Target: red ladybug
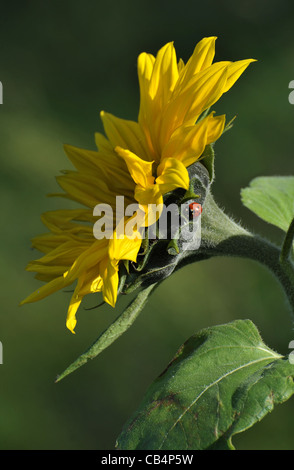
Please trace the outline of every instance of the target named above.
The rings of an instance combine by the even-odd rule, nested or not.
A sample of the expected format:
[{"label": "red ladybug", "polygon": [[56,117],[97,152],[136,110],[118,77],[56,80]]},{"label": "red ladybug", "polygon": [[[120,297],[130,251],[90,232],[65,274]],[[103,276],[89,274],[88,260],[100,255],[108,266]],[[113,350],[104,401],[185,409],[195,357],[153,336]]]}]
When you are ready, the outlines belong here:
[{"label": "red ladybug", "polygon": [[198,203],[191,203],[190,205],[189,203],[189,208],[192,214],[193,218],[198,217],[202,212],[202,205]]}]

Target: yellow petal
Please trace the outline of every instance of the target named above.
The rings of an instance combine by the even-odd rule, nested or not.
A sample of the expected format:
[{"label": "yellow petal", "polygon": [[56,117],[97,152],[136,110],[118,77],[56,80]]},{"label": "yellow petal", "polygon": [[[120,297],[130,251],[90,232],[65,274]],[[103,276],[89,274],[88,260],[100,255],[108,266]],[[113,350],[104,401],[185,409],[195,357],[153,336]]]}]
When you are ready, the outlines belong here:
[{"label": "yellow petal", "polygon": [[187,68],[191,76],[205,69],[211,65],[213,61],[215,53],[215,42],[217,37],[213,36],[211,37],[206,37],[199,41],[195,48],[190,60],[189,60],[187,64]]},{"label": "yellow petal", "polygon": [[[205,110],[214,104],[221,96],[225,87],[227,78],[227,72],[230,62],[218,62],[196,75],[188,84],[182,95],[182,99],[184,99],[183,108],[186,112],[184,117],[184,121],[189,121],[193,120],[201,114]],[[190,105],[186,106],[188,102]]]},{"label": "yellow petal", "polygon": [[108,250],[109,240],[105,239],[97,240],[86,250],[77,258],[65,276],[66,281],[72,283],[76,279],[80,277],[83,273],[87,271],[91,268],[96,265],[97,266],[106,255]]},{"label": "yellow petal", "polygon": [[135,198],[139,203],[139,207],[143,214],[141,215],[140,220],[142,220],[141,226],[145,226],[146,227],[154,224],[159,218],[163,208],[163,199],[161,190],[159,185],[154,184],[144,188],[138,185],[135,190]]},{"label": "yellow petal", "polygon": [[144,80],[149,81],[151,77],[155,60],[155,58],[152,54],[144,52],[142,52],[138,57],[138,68],[139,76],[143,78]]},{"label": "yellow petal", "polygon": [[66,271],[81,254],[83,252],[89,247],[89,243],[85,244],[82,240],[78,242],[70,240],[64,243],[63,243],[42,257],[30,263],[26,269],[32,272],[32,263],[35,265],[46,266],[68,266],[64,271]]},{"label": "yellow petal", "polygon": [[82,297],[76,296],[71,298],[71,300],[68,309],[67,317],[66,322],[66,326],[74,335],[75,333],[74,329],[75,327],[77,322],[76,317],[76,313],[81,303],[82,299]]},{"label": "yellow petal", "polygon": [[150,177],[152,177],[152,166],[153,162],[148,162],[142,159],[130,151],[116,146],[115,150],[125,161],[132,177],[135,182],[141,186],[146,187],[150,182]]},{"label": "yellow petal", "polygon": [[154,64],[151,79],[150,78],[149,95],[153,101],[156,96],[160,103],[160,107],[164,106],[173,90],[178,78],[178,69],[175,49],[172,41],[161,48],[158,52]]},{"label": "yellow petal", "polygon": [[140,157],[148,160],[149,157],[144,146],[144,135],[138,123],[133,121],[118,118],[109,113],[102,111],[100,114],[102,119],[105,131],[113,147],[114,148],[118,146],[123,148],[127,148]]},{"label": "yellow petal", "polygon": [[64,150],[66,154],[75,167],[79,170],[83,170],[87,169],[91,170],[97,170],[97,167],[99,159],[98,152],[86,150],[69,145],[64,145]]},{"label": "yellow petal", "polygon": [[117,264],[113,265],[111,262],[106,259],[104,262],[104,267],[102,270],[103,286],[102,290],[104,301],[113,307],[115,307],[116,302],[117,298],[118,284],[119,283],[118,268]]},{"label": "yellow petal", "polygon": [[156,59],[152,56],[146,54],[139,56],[138,65],[138,70],[140,85],[140,96],[141,100],[139,116],[139,122],[144,132],[148,148],[152,159],[159,162],[160,151],[159,142],[159,138],[161,123],[161,115],[170,97],[178,78],[178,68],[175,51],[172,41],[161,48],[157,54]]},{"label": "yellow petal", "polygon": [[207,144],[213,143],[222,135],[224,128],[226,119],[226,115],[213,116],[212,112],[207,118],[208,122],[207,131]]},{"label": "yellow petal", "polygon": [[84,296],[90,293],[97,292],[101,291],[103,282],[99,273],[97,276],[97,266],[87,272],[82,274],[78,281],[77,285],[74,292],[69,305],[66,323],[67,328],[73,333],[77,322],[76,319],[76,314],[82,300]]},{"label": "yellow petal", "polygon": [[219,62],[198,73],[191,79],[187,85],[167,106],[162,118],[162,125],[160,137],[160,141],[162,149],[166,145],[170,137],[176,129],[182,125],[193,125],[200,114],[218,100],[222,94],[227,81],[227,71],[229,62]]},{"label": "yellow petal", "polygon": [[[81,233],[82,232],[87,233],[91,232],[91,226],[95,220],[92,214],[92,211],[88,209],[80,209],[76,210],[65,210],[47,211],[41,215],[41,219],[44,225],[57,236],[62,234],[65,238],[64,241],[68,241],[69,237],[65,237],[67,232],[77,231],[79,227]],[[83,222],[89,222],[89,225],[76,223],[80,221]]]},{"label": "yellow petal", "polygon": [[101,178],[99,171],[93,174],[83,174],[71,171],[64,175],[56,177],[57,182],[70,198],[88,207],[92,208],[96,206],[99,202],[103,202],[115,206],[116,198],[116,194],[111,186],[111,182],[110,178],[107,185],[105,178]]},{"label": "yellow petal", "polygon": [[234,84],[249,65],[251,63],[257,61],[254,59],[245,59],[247,60],[242,60],[234,62],[228,67],[228,72],[226,85],[224,88],[223,93],[227,92]]},{"label": "yellow petal", "polygon": [[135,198],[139,203],[140,205],[144,206],[144,205],[161,203],[162,194],[161,193],[160,188],[157,184],[153,184],[146,187],[143,187],[139,185],[136,186],[135,191]]},{"label": "yellow petal", "polygon": [[139,122],[144,121],[148,115],[150,103],[149,89],[150,81],[152,75],[155,58],[153,55],[145,53],[141,53],[138,58],[137,65],[138,71],[138,75],[140,90],[140,101]]},{"label": "yellow petal", "polygon": [[96,133],[95,134],[95,142],[97,147],[101,153],[108,155],[113,153],[113,147],[109,141],[105,136],[104,134],[98,132]]},{"label": "yellow petal", "polygon": [[159,187],[162,194],[164,194],[177,188],[189,189],[189,177],[188,172],[186,168],[182,162],[173,158],[167,158],[162,162],[160,170],[160,176],[156,179],[156,183]]},{"label": "yellow petal", "polygon": [[31,294],[20,303],[20,305],[37,301],[42,299],[63,288],[68,285],[65,280],[63,276],[61,276],[44,285]]},{"label": "yellow petal", "polygon": [[179,76],[181,75],[185,67],[185,65],[184,61],[180,58],[178,62],[178,68]]},{"label": "yellow petal", "polygon": [[79,291],[81,286],[83,282],[83,278],[80,278],[78,282],[70,301],[70,303],[68,309],[66,321],[66,327],[74,334],[75,334],[74,329],[76,325],[77,322],[76,317],[76,313],[80,305],[83,298],[83,296],[79,294]]},{"label": "yellow petal", "polygon": [[109,249],[109,257],[111,261],[129,260],[135,262],[136,262],[138,253],[141,246],[142,241],[140,236],[137,232],[137,237],[131,239],[125,235],[123,239],[118,239],[115,237],[110,240]]},{"label": "yellow petal", "polygon": [[[48,273],[50,272],[45,273],[41,273],[37,272],[34,277],[36,279],[43,282],[49,282],[56,278],[56,274],[54,273]],[[60,274],[59,275],[60,277]]]},{"label": "yellow petal", "polygon": [[208,67],[212,64],[215,53],[215,45],[216,37],[208,37],[202,39],[196,46],[192,55],[188,61],[185,67],[182,71],[180,78],[176,86],[175,94],[177,93],[181,87],[185,86],[194,75],[202,70],[206,69]]},{"label": "yellow petal", "polygon": [[164,207],[162,195],[160,199],[156,202],[158,203],[151,204],[144,206],[143,205],[144,212],[145,210],[144,225],[145,227],[149,227],[156,223],[160,217],[162,213]]},{"label": "yellow petal", "polygon": [[27,265],[26,270],[29,272],[35,272],[41,274],[46,274],[51,277],[51,279],[62,276],[69,269],[69,265],[55,265],[53,266],[41,264],[33,261]]},{"label": "yellow petal", "polygon": [[[187,167],[196,161],[200,157],[204,150],[207,143],[208,122],[206,118],[199,123],[193,126],[181,126],[172,134],[171,138],[163,150],[162,156],[162,160],[169,158],[175,158],[183,163],[185,167]],[[161,164],[158,169],[158,175],[160,175],[163,168]]]},{"label": "yellow petal", "polygon": [[[225,123],[225,115],[214,117],[214,113],[212,113],[194,126],[181,126],[172,134],[171,138],[163,150],[162,157],[162,161],[168,158],[175,158],[183,163],[186,168],[198,160],[201,156],[206,146],[207,145],[216,141],[221,135],[223,131]],[[159,176],[161,173],[163,168],[161,164],[157,171]]]},{"label": "yellow petal", "polygon": [[61,244],[67,241],[68,237],[63,233],[59,234],[47,233],[35,237],[31,240],[32,244],[32,247],[35,248],[41,252],[45,253],[49,253],[52,250],[56,248]]}]

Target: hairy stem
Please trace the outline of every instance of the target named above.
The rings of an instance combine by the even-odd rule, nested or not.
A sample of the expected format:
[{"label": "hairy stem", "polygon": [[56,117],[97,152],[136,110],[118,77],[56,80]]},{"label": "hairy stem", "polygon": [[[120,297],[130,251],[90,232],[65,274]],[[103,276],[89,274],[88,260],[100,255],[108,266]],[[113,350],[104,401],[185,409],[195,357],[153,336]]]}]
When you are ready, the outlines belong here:
[{"label": "hairy stem", "polygon": [[291,259],[293,247],[294,233],[294,219],[293,219],[286,234],[282,248],[280,256],[280,259],[281,263],[286,263]]},{"label": "hairy stem", "polygon": [[[288,255],[281,256],[281,249],[267,240],[257,235],[252,234],[230,219],[216,204],[211,195],[209,195],[203,211],[202,226],[202,242],[199,250],[185,254],[178,268],[204,258],[210,258],[216,256],[230,256],[246,258],[254,260],[267,267],[275,276],[281,284],[287,297],[294,320],[294,266],[289,253],[292,248],[292,244],[294,229],[294,222],[292,222],[284,243],[284,253]],[[291,244],[288,242],[290,238]]]}]

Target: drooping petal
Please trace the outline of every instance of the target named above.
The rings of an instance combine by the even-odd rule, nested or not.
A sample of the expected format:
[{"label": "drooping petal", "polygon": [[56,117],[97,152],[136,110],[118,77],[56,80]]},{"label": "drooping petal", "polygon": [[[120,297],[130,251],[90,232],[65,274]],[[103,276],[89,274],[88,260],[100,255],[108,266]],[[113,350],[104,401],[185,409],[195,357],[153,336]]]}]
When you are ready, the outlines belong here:
[{"label": "drooping petal", "polygon": [[90,270],[82,275],[80,277],[71,299],[69,306],[67,315],[66,324],[67,328],[74,334],[74,329],[77,323],[76,316],[77,311],[81,303],[84,296],[91,293],[98,292],[102,291],[103,282],[100,274],[97,274],[97,268]]},{"label": "drooping petal", "polygon": [[162,192],[158,184],[153,184],[145,188],[138,185],[135,190],[135,198],[139,203],[139,208],[141,209],[142,213],[140,217],[141,225],[147,227],[155,223],[159,218],[163,208],[163,199]]},{"label": "drooping petal", "polygon": [[[43,282],[49,282],[56,278],[56,274],[55,274],[52,269],[52,272],[47,271],[46,273],[36,272],[36,273],[34,277],[36,279]],[[60,269],[60,274],[59,272],[58,277],[63,274],[62,273]]]},{"label": "drooping petal", "polygon": [[76,317],[76,313],[80,305],[83,298],[79,293],[80,288],[84,280],[84,276],[79,278],[77,285],[71,298],[70,303],[68,309],[66,321],[66,326],[74,335],[75,333],[74,329],[75,327],[77,322]]},{"label": "drooping petal", "polygon": [[26,267],[26,271],[31,272],[35,272],[38,274],[45,275],[51,280],[58,277],[63,276],[64,273],[69,269],[69,265],[48,265],[37,262],[31,261]]},{"label": "drooping petal", "polygon": [[[40,265],[53,266],[67,266],[68,269],[73,263],[89,245],[89,243],[78,242],[71,240],[69,240],[52,250],[41,258],[33,262],[29,263],[26,269],[32,271],[32,263]],[[63,270],[66,271],[67,269]]]},{"label": "drooping petal", "polygon": [[65,276],[66,281],[72,283],[76,279],[84,272],[85,272],[94,266],[99,264],[107,255],[109,240],[105,239],[97,240],[86,250],[77,258]]},{"label": "drooping petal", "polygon": [[139,251],[142,241],[140,234],[136,231],[133,238],[129,238],[129,236],[125,235],[124,238],[118,239],[114,233],[114,237],[110,240],[109,247],[109,252],[108,252],[110,260],[117,262],[120,260],[129,260],[135,262],[137,261],[137,255]]},{"label": "drooping petal", "polygon": [[116,147],[115,150],[124,160],[126,163],[130,173],[135,183],[140,185],[145,188],[150,182],[150,176],[152,179],[152,166],[153,162],[150,162],[143,160],[132,152],[128,150],[124,149],[120,147]]},{"label": "drooping petal", "polygon": [[156,184],[151,184],[150,186],[144,187],[140,185],[137,185],[135,189],[135,195],[134,193],[135,198],[139,203],[142,206],[150,204],[161,204],[162,194],[158,185]]},{"label": "drooping petal", "polygon": [[162,194],[164,194],[177,188],[189,189],[189,176],[188,172],[186,168],[182,162],[173,158],[167,158],[162,162],[160,170],[160,175],[156,179],[156,183],[159,187]]},{"label": "drooping petal", "polygon": [[103,285],[102,290],[104,301],[107,302],[110,306],[115,307],[116,302],[117,298],[117,294],[119,281],[118,271],[118,267],[117,263],[113,263],[109,260],[105,259],[103,263],[102,273],[101,273],[103,280]]},{"label": "drooping petal", "polygon": [[64,276],[61,276],[55,279],[54,279],[50,282],[42,286],[27,297],[19,304],[21,305],[38,301],[54,293],[63,288],[67,285],[65,281]]}]

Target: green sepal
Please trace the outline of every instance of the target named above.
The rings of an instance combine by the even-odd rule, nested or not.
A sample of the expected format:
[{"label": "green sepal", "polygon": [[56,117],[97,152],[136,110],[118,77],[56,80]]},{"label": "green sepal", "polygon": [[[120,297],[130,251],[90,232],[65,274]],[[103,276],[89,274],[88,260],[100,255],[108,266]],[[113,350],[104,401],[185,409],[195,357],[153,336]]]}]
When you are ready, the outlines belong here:
[{"label": "green sepal", "polygon": [[180,252],[180,251],[177,240],[175,239],[174,239],[170,241],[167,247],[167,250],[169,254],[175,256],[179,254]]},{"label": "green sepal", "polygon": [[202,165],[206,168],[209,174],[210,182],[212,183],[215,177],[215,172],[214,165],[215,155],[213,147],[213,144],[208,144],[205,148],[200,160]]}]

